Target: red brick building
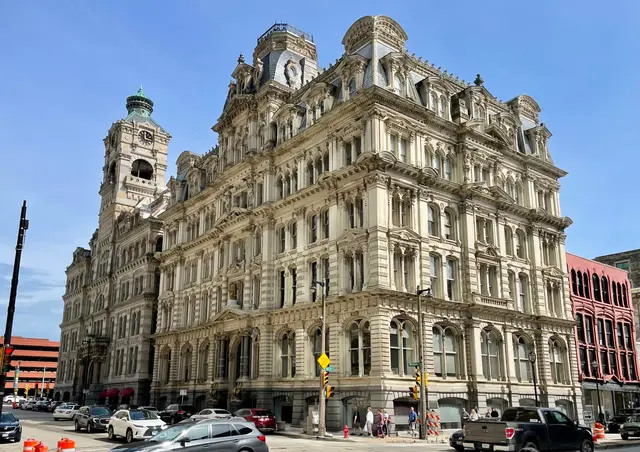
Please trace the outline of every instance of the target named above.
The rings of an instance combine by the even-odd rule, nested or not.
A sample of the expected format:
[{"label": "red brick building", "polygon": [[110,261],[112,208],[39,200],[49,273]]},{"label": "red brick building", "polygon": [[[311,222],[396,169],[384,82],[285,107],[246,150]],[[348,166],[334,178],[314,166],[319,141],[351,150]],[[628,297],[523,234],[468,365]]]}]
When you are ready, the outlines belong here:
[{"label": "red brick building", "polygon": [[[46,339],[32,338],[27,338],[14,335],[10,344],[15,347],[11,364],[19,370],[18,375],[18,387],[20,395],[25,395],[25,386],[29,385],[30,389],[29,395],[34,395],[37,386],[39,396],[44,376],[45,387],[49,384],[49,394],[52,391],[56,380],[56,373],[59,350],[60,343]],[[14,392],[15,372],[8,372],[5,387],[4,394],[11,394]],[[0,337],[0,345],[4,342],[4,338]]]},{"label": "red brick building", "polygon": [[629,279],[626,271],[598,262],[567,253],[567,264],[571,287],[570,291],[574,316],[577,323],[575,335],[579,377],[582,382],[584,402],[586,409],[591,404],[595,419],[600,407],[605,416],[609,418],[622,409],[639,405],[638,397],[639,389],[634,311],[631,301]]}]

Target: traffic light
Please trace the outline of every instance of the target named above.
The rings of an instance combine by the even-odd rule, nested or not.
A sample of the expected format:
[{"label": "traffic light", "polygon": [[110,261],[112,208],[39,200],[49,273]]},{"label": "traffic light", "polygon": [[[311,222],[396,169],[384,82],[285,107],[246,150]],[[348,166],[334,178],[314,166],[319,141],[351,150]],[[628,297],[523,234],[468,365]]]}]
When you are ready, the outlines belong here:
[{"label": "traffic light", "polygon": [[417,386],[413,386],[409,388],[410,390],[410,395],[414,400],[418,400],[419,398],[419,390]]},{"label": "traffic light", "polygon": [[329,380],[329,372],[323,371],[322,374],[322,380],[323,386],[326,386],[328,384]]},{"label": "traffic light", "polygon": [[417,385],[420,385],[421,383],[421,372],[419,371],[417,371],[415,375],[415,381]]},{"label": "traffic light", "polygon": [[6,373],[14,370],[14,366],[11,365],[12,356],[14,352],[15,348],[10,345],[6,345],[2,347],[2,373]]},{"label": "traffic light", "polygon": [[327,400],[331,398],[334,394],[334,389],[332,386],[328,385],[326,387],[326,398]]}]

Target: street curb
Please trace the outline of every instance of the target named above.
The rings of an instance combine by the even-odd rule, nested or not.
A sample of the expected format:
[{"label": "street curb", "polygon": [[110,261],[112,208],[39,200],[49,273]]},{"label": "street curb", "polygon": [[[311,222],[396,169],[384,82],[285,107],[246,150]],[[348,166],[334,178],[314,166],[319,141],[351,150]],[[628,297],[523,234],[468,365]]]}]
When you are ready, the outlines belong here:
[{"label": "street curb", "polygon": [[596,451],[601,450],[614,449],[631,447],[640,445],[640,443],[634,442],[627,442],[625,443],[621,443],[601,444],[595,443],[594,446],[594,450]]},{"label": "street curb", "polygon": [[281,436],[299,439],[313,439],[321,441],[346,442],[359,442],[352,439],[347,439],[339,437],[331,436],[333,437],[319,437],[314,435],[310,435],[290,432],[282,431],[275,431],[274,434]]},{"label": "street curb", "polygon": [[434,446],[449,445],[448,442],[438,443],[430,442],[418,439],[406,438],[394,438],[390,437],[380,440],[377,438],[365,438],[361,439],[344,438],[339,436],[325,437],[320,437],[313,435],[283,431],[277,431],[273,433],[284,437],[288,437],[298,439],[303,439],[325,441],[340,442],[361,443],[366,444],[370,443],[403,444],[417,444],[427,446]]}]

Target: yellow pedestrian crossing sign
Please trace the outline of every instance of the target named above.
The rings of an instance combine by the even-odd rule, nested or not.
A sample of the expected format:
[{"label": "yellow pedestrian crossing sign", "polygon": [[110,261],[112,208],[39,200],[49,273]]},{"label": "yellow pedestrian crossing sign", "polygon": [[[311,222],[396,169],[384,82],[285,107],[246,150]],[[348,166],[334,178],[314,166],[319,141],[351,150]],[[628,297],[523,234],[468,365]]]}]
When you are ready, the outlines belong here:
[{"label": "yellow pedestrian crossing sign", "polygon": [[328,356],[324,353],[316,360],[322,369],[326,368],[331,362],[331,361]]}]

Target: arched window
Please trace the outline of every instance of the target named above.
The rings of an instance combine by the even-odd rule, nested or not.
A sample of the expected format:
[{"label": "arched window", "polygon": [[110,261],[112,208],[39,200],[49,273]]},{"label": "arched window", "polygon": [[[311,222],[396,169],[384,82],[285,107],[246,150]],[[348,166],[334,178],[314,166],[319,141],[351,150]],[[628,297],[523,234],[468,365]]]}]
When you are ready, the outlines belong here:
[{"label": "arched window", "polygon": [[258,228],[255,232],[254,235],[254,256],[259,256],[262,252],[262,230]]},{"label": "arched window", "polygon": [[499,337],[497,333],[490,329],[484,329],[481,333],[481,350],[483,374],[487,380],[502,380],[502,370],[500,354],[500,348]]},{"label": "arched window", "polygon": [[368,321],[364,320],[358,320],[353,322],[347,330],[349,343],[350,373],[351,376],[366,376],[370,375],[371,367],[371,340],[370,325]]},{"label": "arched window", "polygon": [[444,159],[444,169],[442,177],[446,180],[451,181],[453,180],[453,166],[450,158],[448,157]]},{"label": "arched window", "polygon": [[[592,277],[593,290],[594,298],[597,301],[601,301],[600,286],[600,280],[597,274],[593,274]],[[574,294],[576,293],[574,289]]]},{"label": "arched window", "polygon": [[458,347],[458,337],[456,331],[451,327],[446,327],[439,325],[435,325],[432,330],[433,336],[433,347],[435,375],[443,377],[451,377],[456,378],[458,374],[458,357],[457,353]]},{"label": "arched window", "polygon": [[578,295],[577,282],[577,275],[575,270],[573,268],[571,271],[571,283],[572,291],[574,295]]},{"label": "arched window", "polygon": [[523,230],[518,229],[516,232],[516,254],[518,258],[525,259],[527,256],[527,239],[525,234]]},{"label": "arched window", "polygon": [[601,279],[601,281],[602,301],[606,303],[610,303],[609,296],[608,280],[604,275]]},{"label": "arched window", "polygon": [[181,363],[182,375],[182,380],[185,382],[189,382],[191,379],[191,371],[193,358],[193,354],[192,349],[190,345],[187,345],[183,351]]},{"label": "arched window", "polygon": [[281,376],[284,378],[291,378],[295,377],[296,370],[295,341],[295,332],[287,332],[282,337],[280,341],[281,367]]},{"label": "arched window", "polygon": [[624,307],[628,307],[627,294],[627,288],[626,284],[622,284],[622,293],[623,303]]},{"label": "arched window", "polygon": [[578,294],[579,296],[583,297],[584,295],[583,281],[582,272],[578,270],[577,274]]},{"label": "arched window", "polygon": [[590,288],[588,272],[584,272],[583,275],[584,285],[584,289],[585,297],[587,298],[591,298]]},{"label": "arched window", "polygon": [[354,96],[356,91],[356,82],[355,78],[353,78],[348,82],[349,96],[350,98]]},{"label": "arched window", "polygon": [[153,176],[153,168],[150,163],[149,164],[146,160],[138,159],[133,162],[131,169],[131,174],[132,176],[147,180],[151,180]]},{"label": "arched window", "polygon": [[444,213],[444,238],[450,240],[456,240],[457,234],[456,235],[457,227],[456,218],[453,212],[447,209]]},{"label": "arched window", "polygon": [[403,94],[404,89],[404,85],[401,78],[397,75],[395,75],[394,78],[394,90],[395,94],[402,96]]},{"label": "arched window", "polygon": [[[322,331],[321,327],[317,327],[313,332],[311,336],[312,346],[313,361],[315,369],[315,374],[318,378],[321,372],[321,368],[317,361],[322,353]],[[325,354],[330,357],[329,346],[329,330],[327,327],[325,338]]]},{"label": "arched window", "polygon": [[390,323],[390,355],[391,369],[394,374],[405,375],[410,375],[409,363],[415,361],[415,348],[414,328],[409,320],[393,318]]},{"label": "arched window", "polygon": [[171,349],[168,347],[166,347],[161,354],[159,370],[159,379],[161,384],[168,384],[170,379],[171,365]]},{"label": "arched window", "polygon": [[532,382],[532,366],[529,358],[529,354],[533,349],[528,341],[523,336],[514,335],[513,339],[514,359],[517,379],[521,382]]},{"label": "arched window", "polygon": [[612,301],[614,305],[618,305],[617,295],[616,284],[615,282],[612,282],[611,287],[612,285]]},{"label": "arched window", "polygon": [[566,378],[565,366],[564,361],[564,349],[559,343],[556,339],[551,339],[549,346],[549,356],[550,360],[551,372],[552,379],[554,384],[563,384],[567,383]]},{"label": "arched window", "polygon": [[513,256],[513,234],[512,229],[508,226],[504,225],[505,243],[505,250],[507,255],[509,256]]},{"label": "arched window", "polygon": [[200,321],[201,323],[205,323],[208,321],[210,308],[209,296],[209,292],[205,290],[202,294],[202,299],[200,309]]},{"label": "arched window", "polygon": [[198,376],[197,378],[199,382],[203,382],[207,381],[208,377],[208,368],[209,352],[210,348],[208,342],[206,342],[201,345],[200,350],[198,356]]},{"label": "arched window", "polygon": [[276,179],[277,199],[279,200],[283,199],[285,195],[284,188],[284,181],[282,175],[278,175]]},{"label": "arched window", "polygon": [[620,283],[616,283],[617,291],[617,296],[618,304],[619,306],[623,306],[622,288]]}]

